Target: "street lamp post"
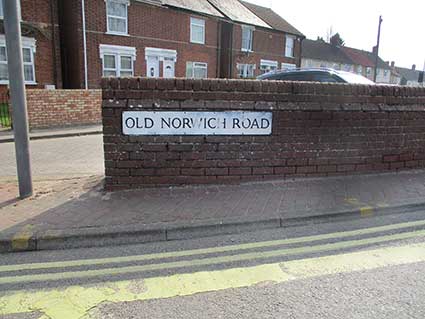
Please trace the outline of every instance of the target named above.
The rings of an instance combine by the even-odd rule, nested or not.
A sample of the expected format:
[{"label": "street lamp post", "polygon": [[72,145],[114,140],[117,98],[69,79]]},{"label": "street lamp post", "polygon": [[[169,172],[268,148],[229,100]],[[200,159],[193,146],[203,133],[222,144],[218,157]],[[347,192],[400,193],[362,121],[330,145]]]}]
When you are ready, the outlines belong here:
[{"label": "street lamp post", "polygon": [[381,25],[383,21],[382,16],[380,16],[379,19],[378,34],[377,39],[377,43],[375,53],[375,62],[374,79],[375,84],[377,80],[378,63],[379,59],[379,51],[380,41],[381,29]]},{"label": "street lamp post", "polygon": [[10,91],[12,107],[14,134],[17,168],[19,187],[19,194],[21,199],[26,198],[32,195],[33,191],[29,144],[29,132],[26,99],[24,77],[22,45],[21,44],[21,32],[20,19],[18,7],[18,0],[2,0],[4,15],[4,26],[6,42],[8,62],[8,70]]}]

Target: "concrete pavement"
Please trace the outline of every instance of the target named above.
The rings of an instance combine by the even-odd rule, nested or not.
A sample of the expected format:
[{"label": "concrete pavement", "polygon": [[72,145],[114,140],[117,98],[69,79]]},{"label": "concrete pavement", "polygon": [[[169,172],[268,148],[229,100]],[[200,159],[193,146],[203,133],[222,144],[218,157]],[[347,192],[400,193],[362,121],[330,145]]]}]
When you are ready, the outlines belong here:
[{"label": "concrete pavement", "polygon": [[425,310],[422,300],[425,295],[424,267],[425,263],[425,223],[423,212],[403,214],[350,221],[320,224],[234,235],[229,235],[177,242],[168,242],[139,245],[4,255],[0,260],[0,317],[11,318],[194,318],[363,318],[422,318]]},{"label": "concrete pavement", "polygon": [[[31,141],[30,146],[33,175],[35,180],[60,179],[71,177],[93,175],[102,175],[104,171],[102,135],[95,135],[76,137],[49,139]],[[16,180],[16,165],[14,143],[0,143],[0,181],[11,180]]]},{"label": "concrete pavement", "polygon": [[343,219],[350,220],[372,216],[414,211],[425,208],[425,171],[411,171],[393,174],[367,175],[288,180],[225,186],[176,187],[170,188],[146,189],[109,193],[103,192],[101,177],[93,177],[65,180],[39,186],[35,197],[19,202],[5,200],[0,211],[2,218],[0,222],[0,251],[37,250],[95,246],[176,240],[283,227],[312,223],[318,223]]}]

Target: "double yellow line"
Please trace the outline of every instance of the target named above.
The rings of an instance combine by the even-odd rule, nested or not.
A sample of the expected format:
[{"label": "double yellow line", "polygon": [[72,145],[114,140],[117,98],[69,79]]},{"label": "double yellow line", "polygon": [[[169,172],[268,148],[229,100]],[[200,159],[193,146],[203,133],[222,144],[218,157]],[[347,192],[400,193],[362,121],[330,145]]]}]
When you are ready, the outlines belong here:
[{"label": "double yellow line", "polygon": [[[188,260],[163,262],[143,265],[76,271],[69,271],[58,273],[48,273],[0,277],[0,285],[30,282],[38,282],[68,279],[77,279],[104,276],[115,276],[148,271],[205,266],[247,261],[253,261],[270,258],[307,254],[353,248],[369,245],[384,243],[397,240],[405,240],[425,236],[425,230],[412,231],[361,239],[356,239],[332,243],[311,245],[319,241],[337,239],[376,234],[383,232],[398,231],[425,226],[425,221],[415,221],[364,229],[311,236],[269,241],[200,249],[131,256],[104,258],[85,260],[76,260],[55,262],[11,265],[0,266],[0,274],[20,270],[45,270],[49,269],[100,265],[139,262],[175,258],[199,256],[202,258]],[[241,251],[282,246],[292,244],[301,244],[309,242],[310,245],[294,248],[281,248],[274,250],[239,253]],[[228,253],[236,252],[236,254],[212,257],[204,256],[213,254]]]}]

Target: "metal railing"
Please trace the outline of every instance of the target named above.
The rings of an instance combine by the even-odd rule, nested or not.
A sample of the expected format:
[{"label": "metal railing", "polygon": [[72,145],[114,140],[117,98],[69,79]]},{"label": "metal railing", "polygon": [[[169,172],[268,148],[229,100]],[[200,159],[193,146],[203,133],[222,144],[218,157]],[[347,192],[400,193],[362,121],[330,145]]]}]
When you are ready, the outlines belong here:
[{"label": "metal railing", "polygon": [[5,128],[7,129],[12,128],[12,118],[9,106],[9,95],[6,91],[6,93],[0,93],[0,129],[4,129]]}]

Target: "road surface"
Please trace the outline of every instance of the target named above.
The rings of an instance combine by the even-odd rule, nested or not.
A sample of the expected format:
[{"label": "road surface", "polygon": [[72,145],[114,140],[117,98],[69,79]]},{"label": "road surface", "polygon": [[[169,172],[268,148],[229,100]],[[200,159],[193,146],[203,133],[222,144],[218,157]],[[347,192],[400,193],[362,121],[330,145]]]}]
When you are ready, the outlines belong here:
[{"label": "road surface", "polygon": [[182,241],[176,241],[139,245],[0,255],[0,318],[40,318],[44,319],[83,318],[227,318],[324,318],[399,319],[425,318],[425,213],[420,211],[381,217],[373,217],[345,222],[317,224],[276,230]]}]

